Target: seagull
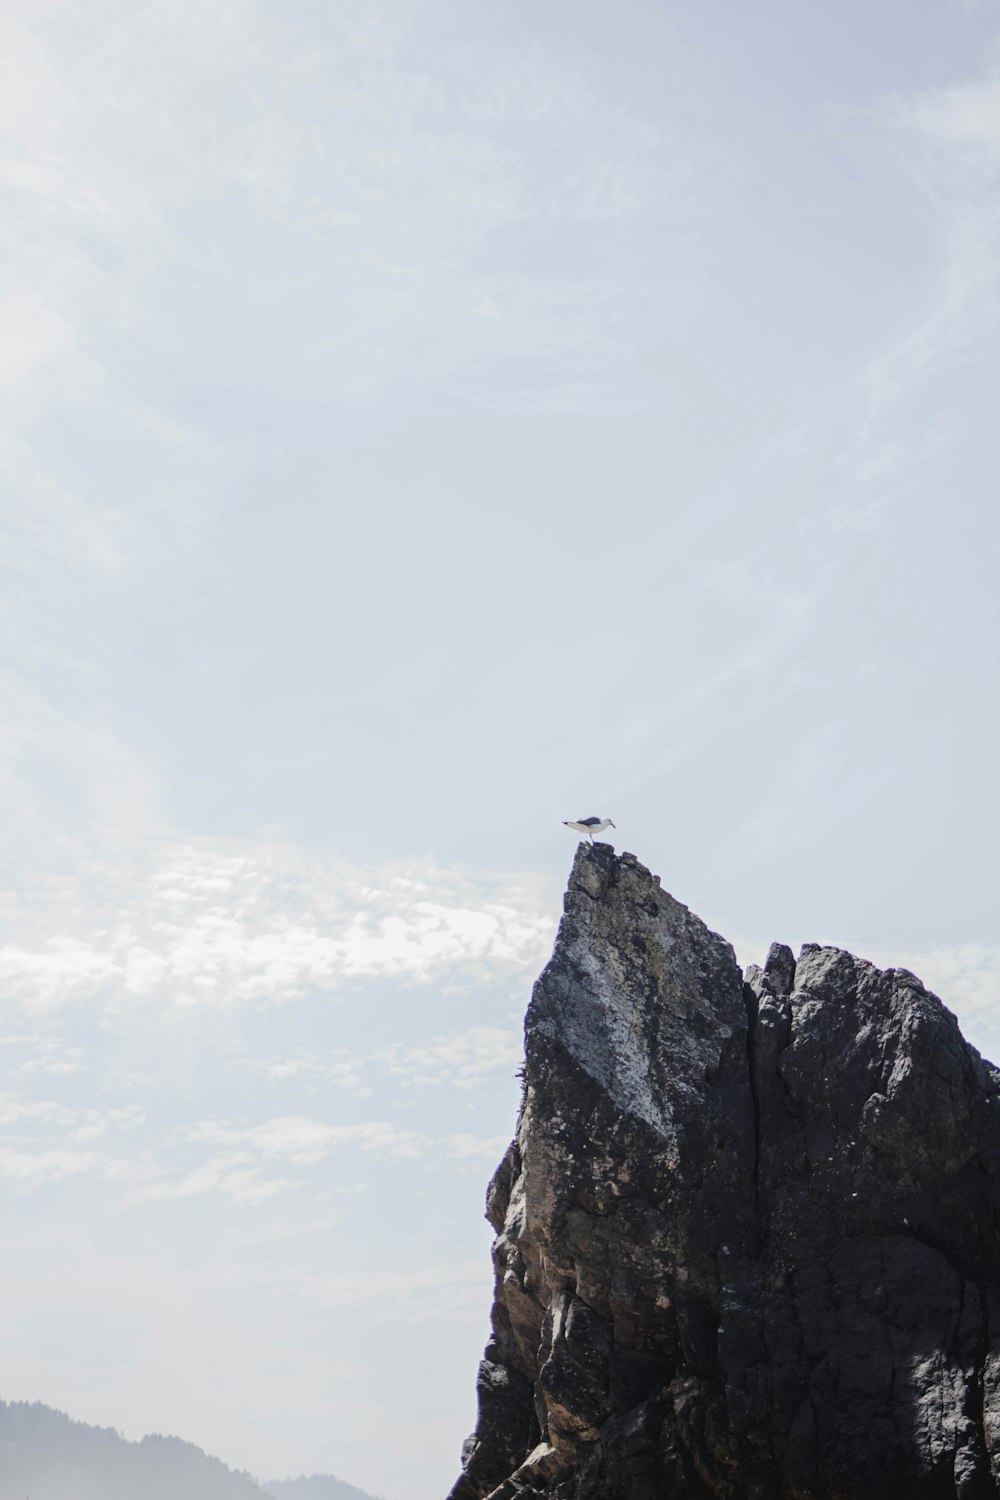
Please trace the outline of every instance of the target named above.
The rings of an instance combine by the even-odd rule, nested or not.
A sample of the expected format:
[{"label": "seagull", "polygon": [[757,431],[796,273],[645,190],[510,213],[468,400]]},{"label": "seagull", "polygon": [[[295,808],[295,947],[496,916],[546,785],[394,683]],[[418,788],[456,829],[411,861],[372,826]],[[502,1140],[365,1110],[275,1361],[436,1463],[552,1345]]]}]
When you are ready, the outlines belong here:
[{"label": "seagull", "polygon": [[593,834],[603,832],[606,828],[616,826],[610,818],[589,817],[577,821],[563,820],[564,825],[585,834],[589,835],[593,843]]}]

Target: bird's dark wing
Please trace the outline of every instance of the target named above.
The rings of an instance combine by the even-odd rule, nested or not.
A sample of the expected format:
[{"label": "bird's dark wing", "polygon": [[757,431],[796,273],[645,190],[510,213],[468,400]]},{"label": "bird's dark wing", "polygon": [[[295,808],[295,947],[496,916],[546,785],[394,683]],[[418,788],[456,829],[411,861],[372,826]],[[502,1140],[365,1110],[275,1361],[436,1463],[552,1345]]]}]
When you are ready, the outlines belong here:
[{"label": "bird's dark wing", "polygon": [[596,817],[587,817],[589,818],[580,819],[579,822],[582,826],[595,826],[602,821],[601,819]]}]

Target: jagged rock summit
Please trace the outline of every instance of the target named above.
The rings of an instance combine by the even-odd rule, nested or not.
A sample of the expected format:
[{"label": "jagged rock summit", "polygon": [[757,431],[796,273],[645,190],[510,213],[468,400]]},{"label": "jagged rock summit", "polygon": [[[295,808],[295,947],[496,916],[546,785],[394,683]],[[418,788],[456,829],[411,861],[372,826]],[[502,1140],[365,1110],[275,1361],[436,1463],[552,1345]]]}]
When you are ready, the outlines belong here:
[{"label": "jagged rock summit", "polygon": [[743,978],[730,945],[666,892],[634,856],[583,844],[577,852],[553,956],[535,986],[527,1017],[524,1095],[515,1138],[489,1186],[488,1215],[497,1233],[492,1333],[478,1377],[479,1418],[450,1500],[544,1496],[557,1500],[940,1500],[1000,1495],[1000,1073],[963,1040],[953,1015],[905,969],[882,971],[844,951],[807,944],[797,960],[780,944]]}]

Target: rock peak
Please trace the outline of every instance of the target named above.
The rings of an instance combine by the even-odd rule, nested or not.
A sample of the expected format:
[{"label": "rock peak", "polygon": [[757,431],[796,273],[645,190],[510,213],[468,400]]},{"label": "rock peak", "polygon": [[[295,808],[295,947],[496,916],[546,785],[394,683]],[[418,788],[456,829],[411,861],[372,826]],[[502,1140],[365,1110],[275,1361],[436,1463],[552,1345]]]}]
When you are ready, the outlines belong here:
[{"label": "rock peak", "polygon": [[906,970],[882,971],[842,950],[807,944],[797,959],[780,943],[743,977],[731,946],[667,891],[634,855],[583,842],[576,852],[553,954],[536,983],[526,1017],[524,1094],[515,1137],[488,1189],[488,1215],[497,1232],[492,1333],[478,1377],[479,1419],[450,1500],[509,1500],[518,1495],[567,1500],[772,1500],[871,1500],[1000,1494],[1000,1077],[962,1038],[953,1015]]}]

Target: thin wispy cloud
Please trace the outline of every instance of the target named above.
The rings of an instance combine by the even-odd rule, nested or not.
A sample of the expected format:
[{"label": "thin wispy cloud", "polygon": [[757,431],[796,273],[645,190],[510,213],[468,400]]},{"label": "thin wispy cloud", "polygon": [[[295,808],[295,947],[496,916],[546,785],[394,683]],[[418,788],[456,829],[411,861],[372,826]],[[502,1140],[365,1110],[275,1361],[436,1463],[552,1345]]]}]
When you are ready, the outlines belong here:
[{"label": "thin wispy cloud", "polygon": [[473,1261],[462,1263],[452,1261],[435,1268],[379,1270],[329,1278],[324,1284],[315,1286],[316,1301],[330,1309],[359,1303],[376,1322],[412,1324],[445,1323],[475,1314],[477,1303],[481,1304],[483,1289],[482,1265]]},{"label": "thin wispy cloud", "polygon": [[90,1107],[74,1108],[52,1100],[8,1096],[0,1096],[0,1177],[19,1192],[31,1192],[72,1178],[87,1177],[102,1178],[115,1171],[115,1160],[128,1160],[145,1122],[144,1112],[137,1107],[111,1108]]},{"label": "thin wispy cloud", "polygon": [[370,1097],[374,1086],[383,1084],[386,1079],[414,1088],[436,1088],[445,1085],[465,1091],[480,1087],[492,1074],[511,1075],[519,1063],[523,1052],[520,1020],[506,1027],[469,1024],[418,1046],[394,1043],[384,1048],[351,1053],[344,1049],[335,1049],[326,1056],[301,1048],[287,1057],[245,1060],[245,1066],[277,1086],[292,1083],[313,1092],[320,1086],[338,1088],[360,1099]]},{"label": "thin wispy cloud", "polygon": [[275,1117],[248,1127],[225,1122],[207,1122],[189,1127],[185,1134],[186,1140],[224,1145],[247,1145],[266,1160],[285,1160],[296,1165],[312,1166],[323,1160],[335,1149],[348,1146],[361,1150],[403,1159],[411,1159],[422,1154],[428,1147],[427,1138],[417,1133],[401,1130],[385,1120],[355,1125],[335,1125],[306,1117]]},{"label": "thin wispy cloud", "polygon": [[1000,166],[1000,72],[994,71],[985,76],[941,89],[922,93],[898,105],[902,116],[909,126],[933,140],[962,148],[968,153],[967,160],[981,166],[984,160],[992,166]]},{"label": "thin wispy cloud", "polygon": [[437,1136],[382,1120],[346,1124],[304,1115],[269,1117],[250,1123],[228,1120],[197,1121],[171,1132],[156,1128],[139,1109],[75,1109],[50,1101],[0,1097],[0,1177],[18,1192],[33,1192],[75,1178],[88,1178],[110,1212],[134,1212],[146,1203],[214,1196],[255,1207],[278,1195],[300,1190],[307,1183],[324,1198],[353,1186],[345,1177],[367,1159],[403,1164],[429,1159],[487,1164],[507,1145],[505,1137],[452,1132]]},{"label": "thin wispy cloud", "polygon": [[245,1065],[253,1071],[264,1076],[273,1084],[283,1084],[291,1080],[312,1090],[321,1085],[342,1089],[361,1098],[367,1097],[372,1091],[365,1080],[364,1058],[350,1055],[345,1049],[335,1049],[324,1057],[301,1046],[294,1055],[264,1059],[247,1059]]},{"label": "thin wispy cloud", "polygon": [[903,141],[912,178],[936,217],[942,244],[944,266],[928,301],[913,328],[872,360],[865,374],[865,385],[874,412],[917,390],[945,366],[984,339],[994,327],[1000,305],[1000,178],[1000,76],[992,74],[945,88],[894,99],[889,114]]},{"label": "thin wispy cloud", "polygon": [[472,1089],[480,1086],[488,1074],[498,1069],[512,1071],[521,1060],[523,1053],[520,1025],[504,1029],[497,1027],[474,1027],[446,1036],[437,1037],[426,1046],[410,1047],[395,1045],[387,1049],[380,1057],[391,1075],[410,1085],[423,1087],[447,1084],[459,1089]]}]

